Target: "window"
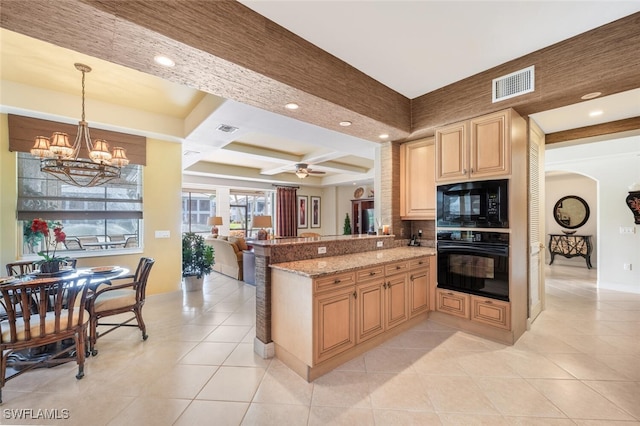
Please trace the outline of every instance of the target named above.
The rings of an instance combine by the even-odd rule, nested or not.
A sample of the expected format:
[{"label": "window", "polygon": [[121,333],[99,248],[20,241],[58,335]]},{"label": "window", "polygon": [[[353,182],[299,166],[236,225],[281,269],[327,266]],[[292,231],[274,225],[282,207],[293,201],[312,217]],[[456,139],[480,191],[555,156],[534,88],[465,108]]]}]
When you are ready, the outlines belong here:
[{"label": "window", "polygon": [[207,223],[209,216],[215,216],[216,206],[216,195],[209,193],[187,192],[183,192],[182,197],[182,232],[209,233],[212,228]]},{"label": "window", "polygon": [[[139,247],[143,211],[142,188],[142,165],[129,165],[123,168],[120,178],[98,187],[84,188],[69,185],[46,173],[41,172],[39,166],[40,160],[26,153],[18,153],[18,198],[17,213],[23,232],[34,218],[41,218],[45,220],[62,222],[68,241],[80,241],[80,246],[70,244],[69,250],[109,250]],[[40,251],[41,247],[31,245],[23,240],[23,254],[27,255]],[[65,246],[57,250],[66,250]]]}]

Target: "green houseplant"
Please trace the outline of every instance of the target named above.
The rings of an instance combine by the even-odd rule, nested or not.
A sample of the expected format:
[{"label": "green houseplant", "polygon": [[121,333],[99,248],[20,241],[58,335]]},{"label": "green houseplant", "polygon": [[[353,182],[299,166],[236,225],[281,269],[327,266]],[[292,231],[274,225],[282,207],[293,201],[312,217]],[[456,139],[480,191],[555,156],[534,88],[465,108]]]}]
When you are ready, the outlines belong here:
[{"label": "green houseplant", "polygon": [[343,235],[350,235],[352,232],[350,220],[349,215],[350,214],[346,213],[343,229]]},{"label": "green houseplant", "polygon": [[182,276],[184,280],[186,291],[192,291],[202,288],[203,277],[211,273],[214,262],[214,248],[206,244],[202,236],[191,232],[183,234],[182,240]]}]

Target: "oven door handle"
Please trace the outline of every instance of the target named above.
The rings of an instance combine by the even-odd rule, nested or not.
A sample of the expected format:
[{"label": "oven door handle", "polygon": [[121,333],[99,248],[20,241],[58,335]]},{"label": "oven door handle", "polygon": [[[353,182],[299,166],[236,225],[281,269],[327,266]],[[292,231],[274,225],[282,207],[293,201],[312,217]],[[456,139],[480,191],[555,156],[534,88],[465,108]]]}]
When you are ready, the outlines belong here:
[{"label": "oven door handle", "polygon": [[467,252],[470,254],[484,254],[491,255],[508,256],[509,252],[509,248],[507,247],[483,246],[458,244],[448,244],[440,247],[440,244],[437,248],[438,253],[458,252],[462,251]]}]

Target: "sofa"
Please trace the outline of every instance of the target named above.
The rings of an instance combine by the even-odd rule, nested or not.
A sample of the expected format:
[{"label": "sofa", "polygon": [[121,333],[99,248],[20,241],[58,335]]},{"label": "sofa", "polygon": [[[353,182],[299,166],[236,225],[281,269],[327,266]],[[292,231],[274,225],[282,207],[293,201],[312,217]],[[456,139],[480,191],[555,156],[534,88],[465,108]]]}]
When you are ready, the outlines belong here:
[{"label": "sofa", "polygon": [[213,270],[238,280],[243,280],[243,250],[248,250],[249,248],[244,238],[228,236],[216,236],[210,235],[205,238],[205,243],[213,247],[215,263],[214,262]]}]

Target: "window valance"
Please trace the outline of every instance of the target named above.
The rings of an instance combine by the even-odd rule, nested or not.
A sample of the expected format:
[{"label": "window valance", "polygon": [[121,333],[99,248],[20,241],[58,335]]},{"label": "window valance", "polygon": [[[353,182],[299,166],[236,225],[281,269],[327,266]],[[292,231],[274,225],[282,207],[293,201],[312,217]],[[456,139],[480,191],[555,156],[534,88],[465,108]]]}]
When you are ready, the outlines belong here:
[{"label": "window valance", "polygon": [[[78,125],[68,124],[34,118],[10,114],[8,115],[9,137],[9,150],[13,152],[29,152],[33,145],[35,136],[45,136],[49,137],[53,132],[64,132],[68,134],[71,142],[76,138]],[[145,137],[116,132],[95,128],[90,126],[90,131],[92,140],[103,139],[109,143],[110,148],[117,146],[125,148],[127,156],[131,164],[146,165],[146,139]],[[84,145],[78,157],[88,158],[88,154]]]}]

